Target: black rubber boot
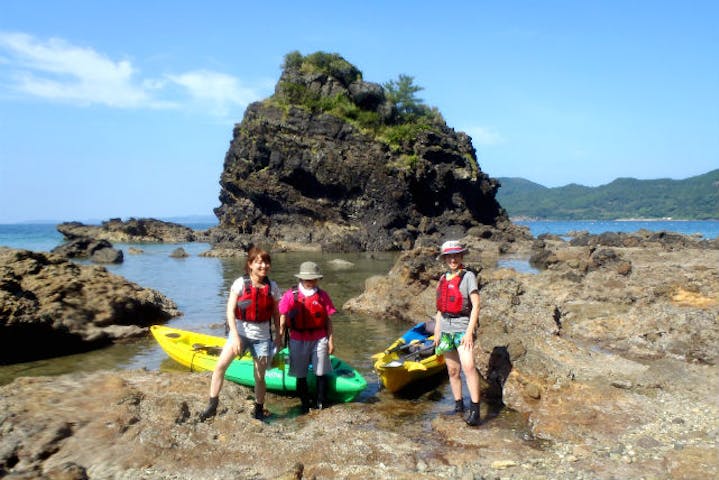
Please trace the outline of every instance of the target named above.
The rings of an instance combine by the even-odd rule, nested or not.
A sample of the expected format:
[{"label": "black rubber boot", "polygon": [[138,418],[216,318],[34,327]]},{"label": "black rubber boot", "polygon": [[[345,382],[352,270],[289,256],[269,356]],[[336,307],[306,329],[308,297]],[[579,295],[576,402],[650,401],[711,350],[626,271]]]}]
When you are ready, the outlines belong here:
[{"label": "black rubber boot", "polygon": [[464,404],[462,399],[458,400],[455,400],[455,404],[454,411],[455,414],[463,414],[465,410]]},{"label": "black rubber boot", "polygon": [[327,392],[328,380],[326,375],[316,377],[317,383],[317,409],[322,410],[328,406],[327,401]]},{"label": "black rubber boot", "polygon": [[255,403],[254,406],[254,412],[253,416],[255,419],[262,420],[265,418],[264,411],[264,406],[263,404]]},{"label": "black rubber boot", "polygon": [[471,402],[469,414],[465,419],[466,424],[470,426],[476,426],[480,425],[480,412],[479,403]]},{"label": "black rubber boot", "polygon": [[207,419],[216,415],[216,413],[219,401],[219,397],[210,397],[207,408],[200,414],[200,421],[204,421]]},{"label": "black rubber boot", "polygon": [[299,397],[301,401],[301,412],[304,414],[308,413],[310,409],[310,402],[308,386],[306,377],[304,378],[297,378],[297,392]]}]

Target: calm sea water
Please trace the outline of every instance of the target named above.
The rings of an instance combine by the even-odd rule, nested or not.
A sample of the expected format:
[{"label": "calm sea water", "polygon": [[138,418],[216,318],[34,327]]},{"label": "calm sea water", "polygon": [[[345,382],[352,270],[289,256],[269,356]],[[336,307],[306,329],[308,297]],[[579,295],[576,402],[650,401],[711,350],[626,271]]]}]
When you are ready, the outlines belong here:
[{"label": "calm sea water", "polygon": [[689,235],[698,234],[709,240],[719,237],[719,221],[693,221],[641,220],[613,221],[546,221],[518,221],[514,223],[529,227],[533,235],[537,236],[544,233],[549,233],[564,236],[573,231],[587,231],[591,234],[597,234],[605,232],[619,232],[630,233],[643,229],[651,231],[669,231]]},{"label": "calm sea water", "polygon": [[[132,244],[144,251],[140,255],[129,255],[127,244],[116,244],[125,254],[125,261],[118,265],[108,265],[107,269],[143,286],[156,289],[176,302],[183,315],[168,322],[172,326],[223,336],[225,305],[230,284],[242,273],[242,260],[199,257],[200,253],[209,249],[209,245],[202,243],[180,244]],[[397,257],[394,253],[351,254],[273,253],[272,277],[285,290],[297,281],[293,276],[302,261],[311,260],[318,262],[326,275],[320,284],[330,293],[339,311],[334,318],[337,355],[348,361],[368,379],[369,387],[359,398],[360,402],[381,394],[372,367],[371,355],[383,349],[409,326],[385,319],[345,313],[341,308],[347,300],[362,293],[365,281],[369,276],[386,274]],[[118,345],[90,353],[0,367],[0,386],[19,376],[53,375],[77,371],[89,371],[99,369],[137,369],[185,371],[182,367],[172,362],[149,336],[127,345]],[[528,226],[534,235],[549,233],[564,235],[570,231],[585,230],[595,233],[606,231],[667,230],[713,238],[719,237],[719,222],[534,222],[516,222]],[[16,225],[0,225],[0,245],[46,252],[63,242],[53,224],[20,224]],[[448,386],[443,385],[443,395],[428,406],[425,402],[415,407],[431,417],[438,409],[450,408],[452,401]],[[349,270],[332,270],[332,259],[348,260],[355,265]],[[170,252],[179,247],[184,248],[190,256],[183,259],[170,258]],[[212,224],[186,224],[195,229],[208,228]],[[509,259],[507,266],[514,268],[516,260]]]}]

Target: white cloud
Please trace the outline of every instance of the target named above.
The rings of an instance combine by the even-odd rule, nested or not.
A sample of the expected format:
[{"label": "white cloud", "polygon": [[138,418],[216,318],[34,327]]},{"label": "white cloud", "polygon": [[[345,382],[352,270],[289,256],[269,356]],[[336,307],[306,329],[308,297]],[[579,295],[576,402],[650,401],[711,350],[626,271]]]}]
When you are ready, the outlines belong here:
[{"label": "white cloud", "polygon": [[223,116],[228,114],[231,107],[243,107],[260,97],[253,89],[241,85],[238,79],[229,75],[205,70],[198,70],[176,75],[168,75],[167,78],[176,84],[184,87],[192,98],[197,102],[207,107],[213,114]]},{"label": "white cloud", "polygon": [[499,133],[490,128],[479,126],[475,126],[463,129],[472,139],[475,148],[480,146],[484,147],[502,144],[505,143],[504,137]]},{"label": "white cloud", "polygon": [[0,32],[0,74],[15,92],[39,98],[81,105],[97,104],[117,108],[190,108],[196,111],[198,104],[208,114],[225,116],[259,98],[257,92],[241,85],[238,79],[226,74],[203,70],[198,70],[156,78],[141,78],[137,68],[128,60],[115,60],[90,48],[74,45],[62,39],[54,38],[44,41],[23,33],[10,33]]},{"label": "white cloud", "polygon": [[134,107],[147,103],[150,98],[141,86],[133,83],[134,70],[130,62],[126,60],[115,62],[91,49],[75,46],[61,39],[53,38],[43,43],[28,35],[20,33],[0,33],[0,47],[8,52],[10,56],[5,64],[11,68],[15,89],[29,95],[53,100],[75,102],[83,104],[102,104],[114,107]]}]

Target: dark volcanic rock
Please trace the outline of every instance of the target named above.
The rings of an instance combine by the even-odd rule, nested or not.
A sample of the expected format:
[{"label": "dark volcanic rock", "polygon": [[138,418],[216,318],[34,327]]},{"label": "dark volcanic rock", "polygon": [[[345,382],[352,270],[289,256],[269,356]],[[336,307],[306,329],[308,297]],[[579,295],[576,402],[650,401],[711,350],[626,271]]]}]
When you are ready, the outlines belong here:
[{"label": "dark volcanic rock", "polygon": [[[107,271],[101,266],[80,266],[58,255],[5,248],[0,248],[0,365],[82,352],[106,346],[116,341],[148,334],[146,326],[163,321],[180,314],[174,302],[154,290],[141,287]],[[39,338],[44,343],[43,348],[37,348]]]},{"label": "dark volcanic rock", "polygon": [[58,254],[70,258],[87,258],[96,263],[122,263],[124,259],[122,251],[114,248],[110,242],[104,239],[98,240],[85,237],[76,237],[53,249],[52,253]]},{"label": "dark volcanic rock", "polygon": [[78,222],[66,222],[58,225],[57,230],[69,240],[80,238],[89,238],[99,240],[107,240],[114,243],[176,243],[200,241],[204,240],[203,232],[197,232],[183,225],[154,219],[138,219],[132,218],[126,221],[116,218],[104,222],[100,225],[88,225]]},{"label": "dark volcanic rock", "polygon": [[[358,115],[374,115],[380,125],[399,121],[392,105],[386,100],[382,86],[362,81],[360,72],[348,65],[329,74],[289,65],[285,67],[272,98],[249,105],[242,122],[235,127],[231,144],[226,156],[221,181],[220,206],[215,211],[221,223],[213,233],[213,244],[243,246],[253,243],[270,243],[275,248],[315,245],[327,251],[391,250],[412,248],[420,237],[437,240],[445,235],[462,236],[471,228],[482,224],[493,225],[507,217],[494,198],[499,184],[479,169],[474,148],[469,137],[448,127],[438,115],[399,143],[390,144],[379,130],[373,131],[338,115],[337,111],[307,106],[308,96],[320,104],[341,101]],[[304,103],[295,98],[297,90],[302,92]]]}]

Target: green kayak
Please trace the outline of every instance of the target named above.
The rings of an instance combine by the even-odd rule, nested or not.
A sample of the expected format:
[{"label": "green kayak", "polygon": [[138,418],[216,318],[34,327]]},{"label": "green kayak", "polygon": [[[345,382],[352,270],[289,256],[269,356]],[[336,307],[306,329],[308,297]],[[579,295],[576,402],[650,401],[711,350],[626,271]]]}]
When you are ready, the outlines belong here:
[{"label": "green kayak", "polygon": [[[154,337],[170,358],[194,371],[213,371],[221,349],[225,342],[225,338],[153,324],[151,331]],[[366,388],[367,382],[359,372],[343,360],[332,355],[330,356],[333,372],[328,378],[328,396],[330,401],[341,403],[352,401]],[[265,378],[267,389],[276,392],[295,392],[297,379],[289,374],[288,349],[284,348],[276,355],[272,367],[266,371]],[[254,367],[252,358],[249,353],[232,361],[225,374],[225,378],[236,383],[248,386],[254,386]],[[308,377],[309,388],[314,393],[316,386],[316,379],[311,365]]]}]

